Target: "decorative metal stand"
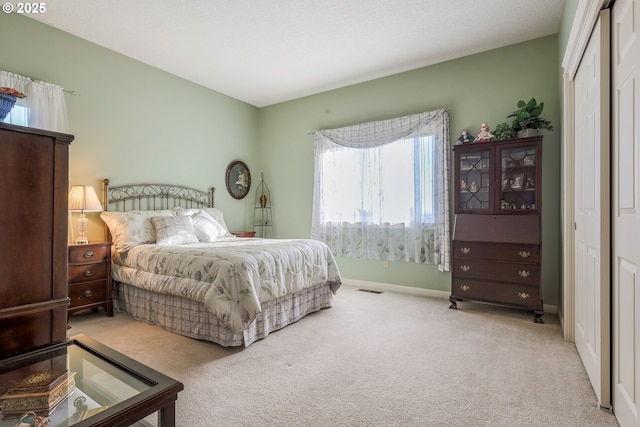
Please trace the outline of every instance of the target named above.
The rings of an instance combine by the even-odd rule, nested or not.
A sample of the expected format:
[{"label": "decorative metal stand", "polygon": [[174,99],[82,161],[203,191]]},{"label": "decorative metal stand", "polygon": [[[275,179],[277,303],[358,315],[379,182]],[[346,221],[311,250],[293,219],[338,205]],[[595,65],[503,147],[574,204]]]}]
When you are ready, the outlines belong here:
[{"label": "decorative metal stand", "polygon": [[256,191],[254,213],[254,218],[253,227],[257,237],[267,238],[265,237],[274,238],[271,206],[271,195],[268,187],[264,180],[264,174],[261,172],[261,181],[257,187]]}]

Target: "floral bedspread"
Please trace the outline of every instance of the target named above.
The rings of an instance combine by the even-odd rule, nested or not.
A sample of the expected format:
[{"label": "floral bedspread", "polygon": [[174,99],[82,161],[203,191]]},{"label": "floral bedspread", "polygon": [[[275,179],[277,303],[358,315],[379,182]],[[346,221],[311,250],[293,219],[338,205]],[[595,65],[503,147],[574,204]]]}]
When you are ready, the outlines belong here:
[{"label": "floral bedspread", "polygon": [[235,333],[246,328],[261,311],[261,303],[314,285],[327,283],[335,294],[341,283],[341,277],[334,257],[326,244],[318,240],[304,239],[266,239],[233,237],[220,239],[215,242],[172,246],[152,244],[145,244],[134,247],[124,253],[113,253],[113,276],[115,280],[156,292],[190,298],[201,302],[216,315]]}]

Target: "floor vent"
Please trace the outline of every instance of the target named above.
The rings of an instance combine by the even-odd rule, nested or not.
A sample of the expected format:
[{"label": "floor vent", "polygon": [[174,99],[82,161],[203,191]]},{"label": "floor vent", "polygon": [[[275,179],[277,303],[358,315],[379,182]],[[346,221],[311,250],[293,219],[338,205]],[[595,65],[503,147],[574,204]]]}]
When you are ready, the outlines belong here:
[{"label": "floor vent", "polygon": [[382,291],[373,290],[365,289],[357,289],[358,291],[372,293],[377,294],[381,294],[384,292]]}]

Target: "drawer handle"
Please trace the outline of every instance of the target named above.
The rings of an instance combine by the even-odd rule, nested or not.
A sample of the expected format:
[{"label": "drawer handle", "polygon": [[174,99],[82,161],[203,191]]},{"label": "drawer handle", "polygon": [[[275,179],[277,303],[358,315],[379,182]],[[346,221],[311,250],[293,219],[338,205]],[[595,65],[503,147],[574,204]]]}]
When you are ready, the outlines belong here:
[{"label": "drawer handle", "polygon": [[525,278],[529,277],[530,273],[531,272],[527,271],[521,270],[523,271],[519,271],[518,274],[520,277]]},{"label": "drawer handle", "polygon": [[524,300],[530,297],[530,295],[528,293],[520,292],[519,291],[518,295],[520,298]]},{"label": "drawer handle", "polygon": [[470,286],[465,284],[461,285],[460,284],[460,289],[464,292],[468,291],[470,288]]},{"label": "drawer handle", "polygon": [[91,290],[85,290],[84,293],[83,293],[85,297],[90,298],[92,295],[93,297],[94,292]]},{"label": "drawer handle", "polygon": [[94,253],[93,251],[89,251],[84,253],[84,258],[92,258],[94,257]]},{"label": "drawer handle", "polygon": [[83,274],[86,277],[91,277],[93,275],[93,271],[91,270],[85,270]]},{"label": "drawer handle", "polygon": [[469,254],[471,250],[471,249],[467,247],[463,247],[460,249],[463,254]]},{"label": "drawer handle", "polygon": [[470,266],[466,265],[461,265],[460,268],[461,271],[466,272],[470,270]]},{"label": "drawer handle", "polygon": [[530,257],[531,256],[530,252],[526,251],[520,251],[519,254],[520,257],[525,259]]}]

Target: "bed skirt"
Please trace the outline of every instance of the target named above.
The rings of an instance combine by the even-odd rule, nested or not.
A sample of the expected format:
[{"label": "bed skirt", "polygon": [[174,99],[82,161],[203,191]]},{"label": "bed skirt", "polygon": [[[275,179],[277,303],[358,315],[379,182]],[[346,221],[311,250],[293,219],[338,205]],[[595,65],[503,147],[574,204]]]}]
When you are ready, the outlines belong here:
[{"label": "bed skirt", "polygon": [[114,310],[129,313],[135,320],[159,326],[170,332],[196,339],[210,341],[226,347],[235,346],[247,346],[273,332],[297,321],[309,314],[331,306],[333,301],[333,293],[329,284],[316,285],[297,292],[280,297],[262,304],[262,312],[243,332],[233,332],[220,322],[202,303],[181,297],[155,293],[129,285],[114,281],[113,286]]}]

